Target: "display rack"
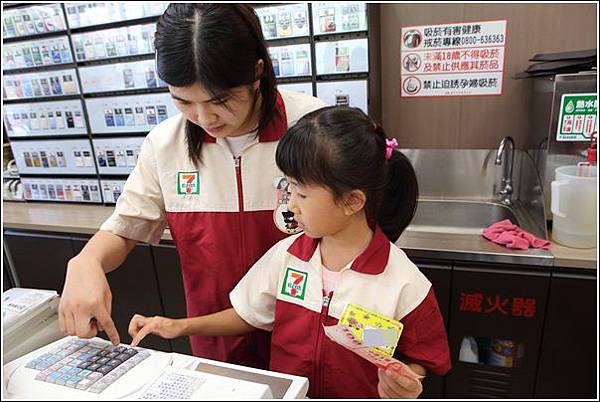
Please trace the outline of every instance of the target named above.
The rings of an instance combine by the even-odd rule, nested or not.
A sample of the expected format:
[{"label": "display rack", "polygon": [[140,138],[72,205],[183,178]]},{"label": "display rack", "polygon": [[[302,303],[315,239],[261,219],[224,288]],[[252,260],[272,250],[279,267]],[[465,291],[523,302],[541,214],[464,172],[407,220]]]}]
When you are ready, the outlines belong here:
[{"label": "display rack", "polygon": [[381,113],[379,99],[380,88],[379,73],[379,8],[378,4],[331,2],[305,3],[285,5],[272,5],[254,4],[259,17],[264,36],[267,41],[280,88],[293,90],[313,95],[332,105],[348,105],[361,108],[373,118],[380,121]]},{"label": "display rack", "polygon": [[[155,68],[153,43],[156,20],[169,3],[69,3],[34,5],[12,3],[4,6],[3,43],[3,117],[5,133],[10,143],[19,172],[24,197],[29,201],[76,202],[114,204],[122,191],[122,187],[136,162],[145,135],[157,124],[178,112],[171,100],[165,83],[158,78]],[[360,107],[375,119],[380,120],[379,94],[379,71],[378,5],[361,3],[298,3],[281,5],[253,4],[267,41],[279,88],[299,91],[319,97],[328,103]]]}]

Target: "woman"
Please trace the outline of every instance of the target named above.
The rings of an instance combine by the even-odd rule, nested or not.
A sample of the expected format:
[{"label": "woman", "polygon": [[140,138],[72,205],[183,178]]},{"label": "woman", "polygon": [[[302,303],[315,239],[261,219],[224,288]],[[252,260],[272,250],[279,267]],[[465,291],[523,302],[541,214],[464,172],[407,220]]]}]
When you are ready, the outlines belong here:
[{"label": "woman", "polygon": [[[158,22],[155,42],[158,74],[167,84],[171,95],[181,114],[164,121],[147,135],[136,166],[129,177],[113,213],[78,255],[69,261],[59,312],[60,328],[67,334],[88,337],[95,336],[98,330],[105,331],[113,343],[119,343],[119,337],[111,317],[111,294],[104,274],[119,267],[138,240],[156,245],[168,224],[180,257],[188,317],[204,315],[230,307],[229,293],[256,260],[276,242],[286,236],[273,222],[275,199],[274,178],[281,175],[275,164],[275,149],[284,131],[306,113],[325,106],[321,100],[301,94],[277,91],[272,65],[256,14],[248,6],[231,4],[183,4],[171,3]],[[203,338],[191,337],[192,350],[196,356],[258,367],[268,367],[269,338],[267,332],[257,332],[244,336]]]}]

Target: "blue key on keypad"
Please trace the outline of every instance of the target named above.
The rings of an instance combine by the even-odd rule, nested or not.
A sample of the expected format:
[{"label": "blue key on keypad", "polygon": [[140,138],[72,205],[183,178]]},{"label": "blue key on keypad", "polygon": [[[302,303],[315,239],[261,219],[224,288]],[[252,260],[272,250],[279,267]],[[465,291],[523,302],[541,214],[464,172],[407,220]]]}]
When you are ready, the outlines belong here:
[{"label": "blue key on keypad", "polygon": [[43,361],[42,361],[35,366],[35,369],[38,370],[42,371],[45,370],[53,364],[54,363],[45,360]]},{"label": "blue key on keypad", "polygon": [[62,374],[66,374],[69,370],[71,370],[72,367],[66,366],[64,366],[57,371]]},{"label": "blue key on keypad", "polygon": [[74,376],[67,380],[67,381],[65,385],[69,387],[70,387],[74,388],[76,385],[82,378],[78,376]]},{"label": "blue key on keypad", "polygon": [[38,364],[43,360],[39,358],[37,358],[27,363],[25,367],[34,369],[37,365]]},{"label": "blue key on keypad", "polygon": [[56,384],[59,385],[65,385],[69,378],[71,378],[72,377],[67,374],[65,374],[58,378],[57,377]]},{"label": "blue key on keypad", "polygon": [[57,379],[61,376],[61,373],[59,372],[53,372],[47,377],[46,377],[45,381],[51,383],[55,383]]}]

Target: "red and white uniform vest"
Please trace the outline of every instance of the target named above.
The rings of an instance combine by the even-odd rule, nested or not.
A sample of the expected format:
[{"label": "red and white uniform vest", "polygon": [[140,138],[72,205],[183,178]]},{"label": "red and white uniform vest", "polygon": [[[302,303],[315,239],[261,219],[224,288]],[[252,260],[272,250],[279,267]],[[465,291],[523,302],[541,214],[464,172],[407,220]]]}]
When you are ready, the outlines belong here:
[{"label": "red and white uniform vest", "polygon": [[341,272],[341,278],[330,298],[323,297],[321,254],[318,241],[302,234],[288,237],[275,245],[256,263],[230,294],[231,303],[238,314],[252,326],[272,332],[270,370],[308,377],[310,382],[308,397],[313,398],[379,398],[377,389],[378,381],[377,367],[325,337],[323,326],[336,325],[347,303],[354,303],[402,322],[404,327],[394,356],[402,361],[418,363],[431,372],[442,375],[450,369],[449,347],[442,317],[430,282],[408,258],[404,252],[390,242],[380,229],[376,228],[373,238],[368,248]]},{"label": "red and white uniform vest", "polygon": [[[282,175],[275,163],[275,153],[278,141],[288,128],[304,115],[327,105],[319,99],[296,92],[282,91],[277,94],[276,107],[283,119],[274,118],[260,136],[247,144],[238,158],[234,158],[225,140],[206,135],[201,152],[201,163],[197,167],[189,160],[185,136],[185,117],[178,115],[168,119],[156,127],[146,136],[136,166],[128,178],[113,214],[100,228],[124,237],[153,244],[158,243],[168,223],[175,244],[179,254],[186,297],[187,313],[189,317],[200,316],[230,308],[229,293],[248,270],[272,245],[286,236],[276,228],[273,219],[273,211],[276,206],[276,194],[273,185],[274,178]],[[269,334],[261,331],[244,336],[228,337],[191,337],[192,350],[196,356],[258,367],[268,366]]]}]

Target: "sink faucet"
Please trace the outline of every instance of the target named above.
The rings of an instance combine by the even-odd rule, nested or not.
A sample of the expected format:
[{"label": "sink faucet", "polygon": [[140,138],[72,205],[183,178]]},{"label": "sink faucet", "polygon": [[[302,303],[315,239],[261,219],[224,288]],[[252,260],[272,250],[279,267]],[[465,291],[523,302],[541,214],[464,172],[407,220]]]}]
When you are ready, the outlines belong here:
[{"label": "sink faucet", "polygon": [[[496,153],[495,164],[498,165],[503,165],[502,189],[498,193],[501,197],[501,202],[506,205],[512,204],[511,197],[513,191],[512,180],[512,174],[514,155],[514,140],[509,136],[503,138]],[[509,152],[505,152],[508,143]],[[508,162],[502,160],[502,159],[510,158]],[[503,155],[508,154],[506,157]]]}]

